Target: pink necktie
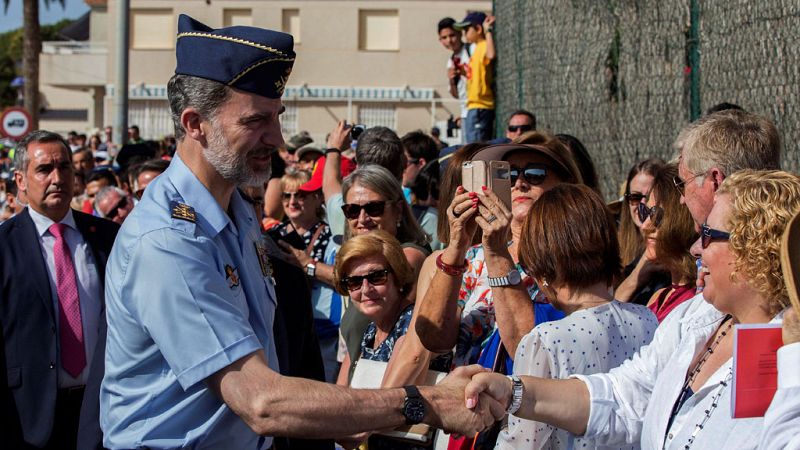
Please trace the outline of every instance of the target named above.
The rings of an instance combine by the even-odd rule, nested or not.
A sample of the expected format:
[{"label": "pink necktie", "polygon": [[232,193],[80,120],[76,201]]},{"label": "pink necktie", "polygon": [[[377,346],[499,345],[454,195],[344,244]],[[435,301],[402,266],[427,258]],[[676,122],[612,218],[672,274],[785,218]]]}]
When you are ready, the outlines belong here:
[{"label": "pink necktie", "polygon": [[61,348],[61,362],[62,366],[68,374],[75,378],[81,373],[86,364],[79,295],[75,270],[68,246],[64,238],[65,224],[55,222],[49,229],[50,233],[57,239],[54,245],[54,257],[56,273],[56,283],[59,302],[59,329]]}]

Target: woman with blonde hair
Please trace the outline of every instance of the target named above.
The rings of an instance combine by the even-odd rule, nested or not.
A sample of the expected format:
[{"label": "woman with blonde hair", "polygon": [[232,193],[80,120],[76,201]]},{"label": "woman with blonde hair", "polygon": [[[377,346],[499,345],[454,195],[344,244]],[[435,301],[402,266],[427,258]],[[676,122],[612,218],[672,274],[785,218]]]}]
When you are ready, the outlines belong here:
[{"label": "woman with blonde hair", "polygon": [[642,448],[681,449],[756,449],[764,421],[763,417],[731,419],[734,324],[780,323],[789,301],[780,266],[781,237],[789,221],[800,209],[800,180],[788,172],[744,170],[734,173],[724,180],[716,194],[713,207],[701,229],[701,236],[693,246],[693,253],[702,254],[705,289],[703,294],[678,306],[660,325],[651,344],[643,348],[620,366],[606,373],[576,376],[567,380],[551,380],[533,377],[522,377],[515,392],[515,381],[491,374],[477,374],[466,390],[467,405],[474,403],[479,392],[487,392],[511,405],[515,416],[547,423],[577,435],[611,446],[639,442]]}]

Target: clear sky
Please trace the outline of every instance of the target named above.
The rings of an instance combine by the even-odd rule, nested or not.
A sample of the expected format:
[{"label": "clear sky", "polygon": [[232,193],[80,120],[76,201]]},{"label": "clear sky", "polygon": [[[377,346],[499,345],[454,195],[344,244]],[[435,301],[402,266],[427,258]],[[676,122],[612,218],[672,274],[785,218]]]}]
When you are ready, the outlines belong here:
[{"label": "clear sky", "polygon": [[[65,6],[63,9],[57,0],[52,0],[49,8],[44,6],[44,0],[40,0],[40,24],[49,24],[57,22],[62,19],[67,18],[73,19],[79,17],[89,11],[89,7],[85,4],[83,0],[65,0]],[[23,0],[10,0],[8,10],[4,12],[3,7],[3,0],[0,0],[0,33],[18,28],[22,26],[22,8]]]}]

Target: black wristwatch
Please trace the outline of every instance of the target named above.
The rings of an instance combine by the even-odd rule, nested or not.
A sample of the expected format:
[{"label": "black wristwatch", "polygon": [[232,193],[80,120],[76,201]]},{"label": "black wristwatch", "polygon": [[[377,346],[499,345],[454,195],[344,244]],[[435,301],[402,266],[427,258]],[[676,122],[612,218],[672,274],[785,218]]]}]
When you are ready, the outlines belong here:
[{"label": "black wristwatch", "polygon": [[408,425],[418,424],[422,422],[425,414],[425,405],[419,391],[416,386],[408,385],[403,387],[406,393],[402,411]]}]

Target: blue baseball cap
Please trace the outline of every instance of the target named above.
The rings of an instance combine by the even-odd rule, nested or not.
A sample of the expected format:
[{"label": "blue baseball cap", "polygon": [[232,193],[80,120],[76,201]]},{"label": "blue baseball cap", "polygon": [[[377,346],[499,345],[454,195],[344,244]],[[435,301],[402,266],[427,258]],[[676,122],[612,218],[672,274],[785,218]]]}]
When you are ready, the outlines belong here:
[{"label": "blue baseball cap", "polygon": [[462,30],[470,26],[482,25],[486,18],[486,14],[481,12],[469,12],[463,20],[454,24],[454,29]]},{"label": "blue baseball cap", "polygon": [[198,77],[219,82],[231,87],[269,98],[281,98],[295,60],[295,53],[293,49],[293,38],[290,34],[248,26],[234,26],[217,29],[213,29],[182,13],[178,20],[178,31],[176,47],[177,66],[175,72],[179,74]]}]

